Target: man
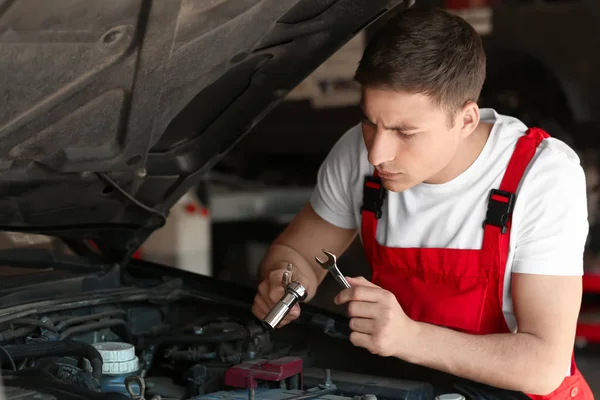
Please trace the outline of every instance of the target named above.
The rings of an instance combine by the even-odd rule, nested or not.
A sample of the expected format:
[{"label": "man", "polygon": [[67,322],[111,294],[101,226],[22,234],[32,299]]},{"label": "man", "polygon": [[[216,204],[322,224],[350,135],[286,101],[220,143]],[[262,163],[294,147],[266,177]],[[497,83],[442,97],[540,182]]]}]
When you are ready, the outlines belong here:
[{"label": "man", "polygon": [[[373,273],[372,283],[361,277],[348,279],[353,288],[340,291],[334,302],[346,305],[350,319],[351,342],[381,356],[390,356],[504,389],[521,391],[535,398],[593,398],[590,389],[572,361],[574,335],[581,299],[582,258],[588,230],[585,179],[578,157],[568,146],[538,129],[529,129],[516,119],[476,106],[485,75],[485,56],[480,37],[464,20],[444,11],[409,10],[389,21],[368,44],[355,76],[362,87],[362,123],[343,134],[322,165],[311,201],[271,246],[260,267],[261,281],[252,310],[261,319],[283,294],[281,279],[288,262],[294,265],[294,279],[306,286],[311,299],[326,274],[313,260],[325,248],[340,256],[359,232]],[[281,325],[299,316],[300,307],[295,307]]]}]

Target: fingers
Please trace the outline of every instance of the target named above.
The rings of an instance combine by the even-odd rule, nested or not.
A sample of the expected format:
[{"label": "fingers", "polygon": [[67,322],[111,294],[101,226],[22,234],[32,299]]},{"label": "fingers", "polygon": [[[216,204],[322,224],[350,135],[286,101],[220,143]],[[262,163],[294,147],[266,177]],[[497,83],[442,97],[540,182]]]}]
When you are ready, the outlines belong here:
[{"label": "fingers", "polygon": [[351,318],[349,324],[350,329],[355,332],[370,334],[374,333],[374,325],[372,319],[362,318]]},{"label": "fingers", "polygon": [[288,324],[297,319],[300,315],[300,308],[299,304],[296,304],[284,318],[276,328],[280,328]]},{"label": "fingers", "polygon": [[300,315],[300,306],[297,302],[290,311],[286,318],[293,319],[295,319],[299,317]]},{"label": "fingers", "polygon": [[266,316],[269,311],[269,309],[264,300],[258,295],[256,295],[254,299],[254,303],[253,303],[251,311],[257,318],[262,319]]},{"label": "fingers", "polygon": [[360,332],[351,332],[350,338],[350,342],[354,345],[358,347],[368,348],[370,344],[371,340],[371,335]]},{"label": "fingers", "polygon": [[[271,307],[283,296],[284,292],[283,286],[279,280],[278,284],[273,281],[278,277],[272,273],[269,277],[261,282],[258,287],[258,295],[266,302],[267,306]],[[281,272],[281,276],[284,274]]]},{"label": "fingers", "polygon": [[359,277],[346,277],[346,278],[348,282],[351,286],[362,286],[375,287],[379,287],[362,276],[357,276]]},{"label": "fingers", "polygon": [[377,317],[376,312],[377,314],[377,309],[375,306],[374,308],[372,303],[356,301],[353,301],[348,304],[347,311],[348,316],[352,318],[365,318],[369,319]]},{"label": "fingers", "polygon": [[377,286],[352,286],[351,288],[342,290],[336,297],[334,300],[338,305],[347,303],[351,301],[376,302],[381,301],[384,295],[385,291]]},{"label": "fingers", "polygon": [[[286,269],[278,269],[271,272],[268,277],[259,284],[252,308],[252,312],[258,319],[263,319],[280,299],[281,299],[284,294],[284,288],[282,282],[283,274]],[[300,305],[296,304],[290,311],[277,327],[279,328],[284,326],[296,319],[300,316]]]},{"label": "fingers", "polygon": [[[270,311],[273,305],[268,305],[266,301],[258,293],[254,300],[251,311],[256,317],[262,320]],[[279,328],[284,326],[296,319],[300,316],[300,307],[297,303],[290,311],[277,327]]]}]

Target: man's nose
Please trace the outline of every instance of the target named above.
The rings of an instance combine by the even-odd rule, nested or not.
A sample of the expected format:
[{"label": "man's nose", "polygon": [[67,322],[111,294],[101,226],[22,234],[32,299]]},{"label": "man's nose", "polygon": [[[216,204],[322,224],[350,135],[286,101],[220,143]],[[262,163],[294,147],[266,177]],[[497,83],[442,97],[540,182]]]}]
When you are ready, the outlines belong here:
[{"label": "man's nose", "polygon": [[368,150],[368,159],[371,164],[375,166],[383,164],[394,160],[396,155],[396,145],[390,136],[390,133],[383,130],[378,130],[374,137]]}]

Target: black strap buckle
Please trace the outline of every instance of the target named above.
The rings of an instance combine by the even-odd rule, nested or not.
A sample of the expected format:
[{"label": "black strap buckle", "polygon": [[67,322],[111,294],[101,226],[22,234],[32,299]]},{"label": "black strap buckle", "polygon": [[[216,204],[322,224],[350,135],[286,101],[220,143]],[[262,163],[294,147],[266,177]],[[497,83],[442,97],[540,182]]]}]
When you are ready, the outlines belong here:
[{"label": "black strap buckle", "polygon": [[484,228],[486,224],[497,226],[501,228],[502,234],[505,234],[507,230],[507,225],[514,208],[516,197],[515,193],[494,189],[492,189],[489,197],[486,218],[484,222]]},{"label": "black strap buckle", "polygon": [[361,212],[366,210],[374,213],[376,218],[380,219],[382,215],[382,209],[384,200],[387,192],[383,186],[380,178],[369,175],[365,177],[363,191],[363,204],[361,208]]}]

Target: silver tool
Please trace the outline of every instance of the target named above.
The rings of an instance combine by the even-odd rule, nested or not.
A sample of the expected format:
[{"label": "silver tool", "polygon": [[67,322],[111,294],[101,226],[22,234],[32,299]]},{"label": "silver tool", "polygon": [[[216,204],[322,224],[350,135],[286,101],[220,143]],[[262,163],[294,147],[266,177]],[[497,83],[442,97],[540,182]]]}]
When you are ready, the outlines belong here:
[{"label": "silver tool", "polygon": [[292,280],[293,268],[293,264],[289,263],[288,264],[285,271],[284,272],[282,278],[282,283],[285,288]]},{"label": "silver tool", "polygon": [[319,259],[319,258],[315,256],[317,263],[323,268],[329,271],[329,272],[343,289],[346,289],[351,287],[350,285],[338,268],[336,262],[337,260],[335,255],[327,250],[323,249],[323,253],[328,257],[327,261],[323,261]]},{"label": "silver tool", "polygon": [[300,283],[293,281],[285,286],[285,293],[265,317],[262,322],[265,327],[270,330],[275,329],[280,322],[287,315],[297,302],[306,300],[307,295],[307,291]]}]

